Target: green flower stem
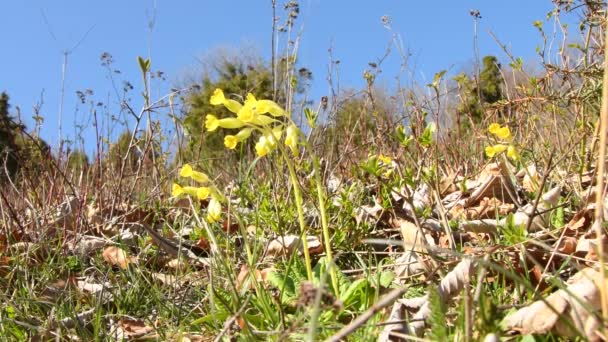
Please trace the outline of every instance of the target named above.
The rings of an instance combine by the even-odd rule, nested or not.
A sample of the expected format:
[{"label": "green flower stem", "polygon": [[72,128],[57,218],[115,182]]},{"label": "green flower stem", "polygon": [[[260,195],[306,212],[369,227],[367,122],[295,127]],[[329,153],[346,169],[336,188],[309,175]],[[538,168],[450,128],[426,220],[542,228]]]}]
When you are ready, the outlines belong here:
[{"label": "green flower stem", "polygon": [[321,178],[319,161],[317,157],[313,156],[314,179],[316,184],[319,207],[320,212],[324,246],[328,262],[330,275],[336,298],[339,298],[339,291],[338,280],[335,267],[333,264],[333,256],[328,224],[327,217],[325,195],[323,184]]},{"label": "green flower stem", "polygon": [[304,218],[303,207],[303,201],[294,166],[289,158],[285,153],[285,152],[281,145],[281,151],[287,164],[290,176],[291,181],[293,186],[294,194],[298,216],[298,219],[301,230],[303,247],[308,281],[312,282],[313,280],[312,266],[307,240],[307,229]]},{"label": "green flower stem", "polygon": [[[307,241],[307,228],[305,222],[303,210],[303,200],[294,166],[287,152],[279,140],[276,143],[282,157],[285,161],[289,170],[290,180],[293,186],[294,194],[298,216],[298,220],[301,230],[302,242],[308,281],[313,282],[312,264]],[[267,126],[259,129],[265,134],[273,136],[271,131]]]}]

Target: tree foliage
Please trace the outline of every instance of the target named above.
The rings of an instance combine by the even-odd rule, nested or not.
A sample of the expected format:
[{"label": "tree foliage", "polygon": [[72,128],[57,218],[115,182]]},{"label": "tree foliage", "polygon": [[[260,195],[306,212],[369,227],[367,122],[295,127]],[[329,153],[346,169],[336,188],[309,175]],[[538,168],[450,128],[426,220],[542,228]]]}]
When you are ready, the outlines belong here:
[{"label": "tree foliage", "polygon": [[503,85],[503,79],[500,70],[500,64],[495,56],[485,56],[482,61],[483,67],[479,79],[479,86],[476,85],[475,79],[470,77],[464,73],[457,75],[454,79],[458,84],[460,100],[457,110],[457,121],[459,126],[468,126],[470,121],[474,123],[479,123],[484,117],[485,108],[489,105],[496,103],[504,98],[502,89]]},{"label": "tree foliage", "polygon": [[9,111],[10,107],[8,94],[4,92],[0,94],[0,160],[3,172],[0,173],[0,181],[5,180],[7,176],[13,179],[22,171],[27,168],[30,171],[40,171],[50,156],[50,147],[45,141],[34,135],[26,134],[26,126],[16,121]]},{"label": "tree foliage", "polygon": [[[22,128],[22,125],[15,123],[14,118],[10,116],[9,111],[10,106],[9,103],[9,97],[4,91],[0,95],[0,153],[2,165],[6,165],[6,169],[10,178],[14,177],[18,169],[17,151],[17,147],[15,139],[18,130]],[[4,172],[1,173],[0,178],[1,179],[6,176]]]}]

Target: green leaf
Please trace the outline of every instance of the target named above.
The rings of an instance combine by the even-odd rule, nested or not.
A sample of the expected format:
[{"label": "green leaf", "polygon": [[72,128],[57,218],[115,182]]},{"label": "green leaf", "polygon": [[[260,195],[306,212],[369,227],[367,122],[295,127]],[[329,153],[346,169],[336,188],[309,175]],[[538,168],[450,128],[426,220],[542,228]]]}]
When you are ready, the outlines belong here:
[{"label": "green leaf", "polygon": [[515,61],[510,63],[509,65],[515,70],[521,71],[523,68],[523,61],[521,57],[517,57]]},{"label": "green leaf", "polygon": [[433,139],[433,135],[436,129],[436,126],[434,122],[430,122],[426,127],[422,135],[418,137],[418,141],[423,147],[427,147],[428,148],[432,143]]},{"label": "green leaf", "polygon": [[441,71],[437,73],[434,75],[433,84],[436,85],[437,85],[445,74],[446,72],[446,70],[441,70]]},{"label": "green leaf", "polygon": [[316,128],[317,126],[316,121],[317,123],[318,113],[318,112],[313,111],[309,108],[308,107],[304,109],[304,113],[307,120],[308,124],[311,128]]},{"label": "green leaf", "polygon": [[364,279],[359,279],[355,281],[349,286],[347,290],[341,293],[340,299],[343,304],[346,307],[354,303],[363,293],[363,291],[369,284],[368,280],[363,278]]},{"label": "green leaf", "polygon": [[267,279],[268,283],[282,291],[284,301],[288,301],[296,296],[296,290],[294,280],[290,277],[285,277],[274,271],[272,271],[267,274]]},{"label": "green leaf", "polygon": [[142,72],[144,74],[150,71],[150,59],[144,59],[143,57],[139,56],[138,57],[138,62],[140,69]]},{"label": "green leaf", "polygon": [[426,85],[433,88],[436,90],[438,89],[438,86],[443,76],[445,75],[446,71],[447,70],[442,70],[434,75],[434,76],[432,84],[430,84]]},{"label": "green leaf", "polygon": [[413,140],[413,136],[409,135],[411,136],[406,135],[405,128],[403,125],[399,125],[396,130],[396,135],[397,139],[399,142],[403,147],[407,147],[412,140]]},{"label": "green leaf", "polygon": [[385,288],[390,286],[395,278],[395,273],[391,271],[385,271],[380,274],[379,282],[382,287],[386,287]]}]

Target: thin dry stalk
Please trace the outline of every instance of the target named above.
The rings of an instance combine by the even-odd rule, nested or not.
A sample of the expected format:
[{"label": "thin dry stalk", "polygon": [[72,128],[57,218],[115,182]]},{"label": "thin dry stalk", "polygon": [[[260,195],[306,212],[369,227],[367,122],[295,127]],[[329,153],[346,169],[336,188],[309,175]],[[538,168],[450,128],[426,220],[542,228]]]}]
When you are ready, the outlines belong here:
[{"label": "thin dry stalk", "polygon": [[[606,137],[608,130],[608,36],[608,26],[605,21],[606,29],[606,33],[604,39],[604,68],[602,94],[602,99],[600,117],[600,144],[598,152],[597,167],[596,200],[594,226],[596,234],[598,253],[598,260],[600,265],[601,279],[600,293],[602,313],[602,332],[604,336],[608,336],[608,329],[605,324],[608,322],[608,299],[606,291],[606,275],[604,265],[605,255],[604,257],[603,239],[604,235],[602,226],[603,220],[603,195],[604,183],[606,144]],[[606,19],[608,22],[608,13]]]}]

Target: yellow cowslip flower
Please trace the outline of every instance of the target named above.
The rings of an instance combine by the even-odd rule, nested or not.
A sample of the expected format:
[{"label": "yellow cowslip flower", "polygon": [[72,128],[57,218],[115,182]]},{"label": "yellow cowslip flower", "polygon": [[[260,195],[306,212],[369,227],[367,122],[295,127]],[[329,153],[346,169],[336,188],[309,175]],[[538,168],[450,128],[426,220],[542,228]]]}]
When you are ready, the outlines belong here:
[{"label": "yellow cowslip flower", "polygon": [[200,200],[204,200],[208,198],[211,192],[209,187],[200,187],[198,189],[197,187],[196,197]]},{"label": "yellow cowslip flower", "polygon": [[256,106],[256,113],[258,114],[262,114],[269,113],[273,116],[277,117],[286,115],[285,114],[285,110],[282,109],[278,104],[273,101],[269,100],[258,100]]},{"label": "yellow cowslip flower", "polygon": [[205,123],[205,127],[209,132],[214,131],[219,127],[219,120],[215,115],[209,114],[206,117]]},{"label": "yellow cowslip flower", "polygon": [[503,144],[499,144],[492,146],[488,146],[485,148],[485,152],[487,156],[491,158],[498,154],[499,154],[507,150],[507,146]]},{"label": "yellow cowslip flower", "polygon": [[516,161],[519,159],[519,155],[516,149],[513,145],[509,145],[507,151],[507,156],[513,160]]},{"label": "yellow cowslip flower", "polygon": [[492,123],[488,128],[488,131],[492,134],[496,135],[499,138],[505,140],[510,140],[511,138],[511,134],[510,129],[507,125],[503,127],[496,123]]},{"label": "yellow cowslip flower", "polygon": [[391,165],[392,164],[392,160],[389,156],[385,156],[381,154],[377,157],[379,161],[387,165]]},{"label": "yellow cowslip flower", "polygon": [[242,121],[248,123],[253,122],[256,117],[256,109],[257,101],[254,95],[249,93],[246,98],[244,104],[237,114],[237,118]]},{"label": "yellow cowslip flower", "polygon": [[268,154],[272,149],[272,145],[271,147],[266,136],[261,136],[255,146],[256,152],[256,153],[259,157],[263,157]]},{"label": "yellow cowslip flower", "polygon": [[203,200],[209,197],[210,191],[209,187],[197,187],[187,186],[183,187],[176,183],[174,183],[172,189],[172,196],[177,197],[185,194],[200,199],[198,200]]},{"label": "yellow cowslip flower", "polygon": [[224,94],[222,90],[218,88],[219,89],[215,89],[210,99],[210,104],[213,105],[217,106],[218,105],[223,105],[226,100]]},{"label": "yellow cowslip flower", "polygon": [[177,183],[173,183],[172,188],[172,195],[173,197],[177,197],[185,193],[183,187],[182,187],[178,184]]},{"label": "yellow cowslip flower", "polygon": [[236,101],[230,99],[226,99],[224,94],[222,90],[218,88],[217,90],[216,88],[210,99],[210,104],[215,105],[223,105],[229,110],[234,113],[238,113],[242,106],[241,104]]},{"label": "yellow cowslip flower", "polygon": [[235,149],[238,143],[237,137],[233,135],[226,135],[224,138],[224,145],[229,149]]},{"label": "yellow cowslip flower", "polygon": [[506,127],[502,127],[494,134],[499,138],[505,140],[510,140],[511,138],[511,134],[510,130],[508,126],[504,126]]},{"label": "yellow cowslip flower", "polygon": [[297,150],[298,142],[299,132],[298,128],[294,125],[290,125],[286,130],[285,145],[289,147],[294,155],[298,155],[298,148]]},{"label": "yellow cowslip flower", "polygon": [[224,144],[227,148],[232,149],[236,148],[237,144],[244,141],[250,137],[252,130],[252,128],[245,128],[241,130],[235,135],[229,135],[225,136],[224,140]]},{"label": "yellow cowslip flower", "polygon": [[229,118],[219,119],[211,114],[207,114],[205,125],[208,131],[214,131],[219,127],[227,129],[234,129],[243,127],[245,124],[244,122],[236,118]]},{"label": "yellow cowslip flower", "polygon": [[190,178],[200,183],[205,183],[209,182],[209,177],[205,174],[201,172],[193,170],[193,169],[190,164],[186,164],[181,168],[180,172],[180,176]]},{"label": "yellow cowslip flower", "polygon": [[212,197],[208,205],[207,210],[207,215],[206,217],[208,222],[211,223],[219,221],[221,218],[222,210],[221,203],[214,197]]},{"label": "yellow cowslip flower", "polygon": [[496,123],[493,123],[489,125],[488,130],[491,134],[496,134],[497,131],[501,128],[500,124]]}]

